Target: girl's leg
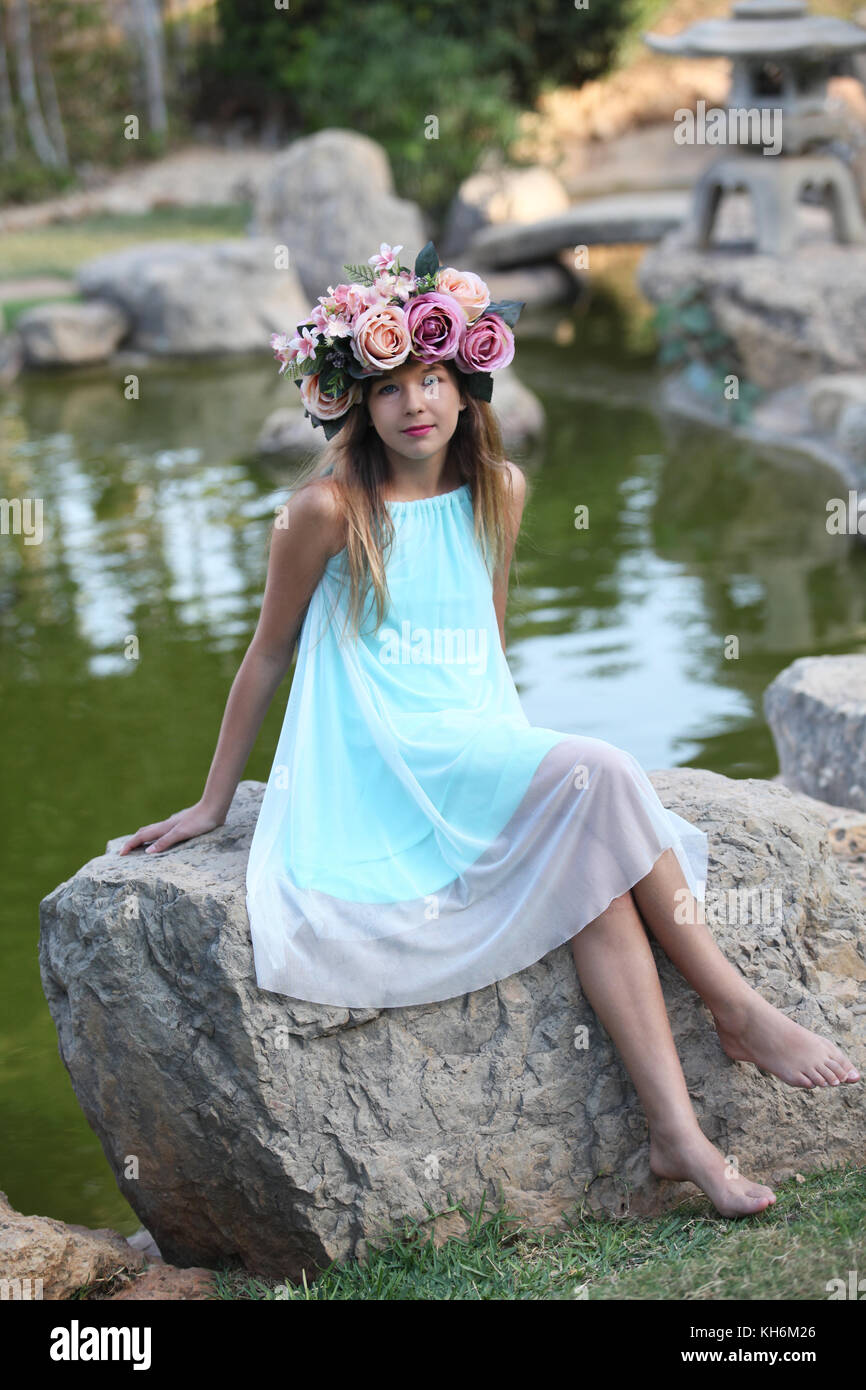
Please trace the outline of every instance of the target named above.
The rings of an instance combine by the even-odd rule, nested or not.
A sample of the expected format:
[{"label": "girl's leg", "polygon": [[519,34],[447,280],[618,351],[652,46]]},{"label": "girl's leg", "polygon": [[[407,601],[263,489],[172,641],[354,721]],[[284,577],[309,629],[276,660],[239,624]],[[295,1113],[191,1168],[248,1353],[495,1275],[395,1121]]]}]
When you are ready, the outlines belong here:
[{"label": "girl's leg", "polygon": [[793,1086],[812,1087],[859,1081],[860,1075],[851,1060],[834,1044],[789,1019],[755,991],[719,949],[703,920],[697,900],[691,895],[673,848],[663,852],[651,871],[630,890],[644,920],[669,957],[711,1011],[724,1050],[732,1059],[752,1062]]},{"label": "girl's leg", "polygon": [[650,1128],[650,1167],[657,1176],[695,1182],[724,1216],[739,1216],[758,1212],[776,1200],[771,1188],[730,1172],[722,1153],[703,1135],[692,1107],[669,1024],[655,962],[640,916],[630,890],[574,935],[571,946],[582,989],[619,1052],[640,1098]]}]

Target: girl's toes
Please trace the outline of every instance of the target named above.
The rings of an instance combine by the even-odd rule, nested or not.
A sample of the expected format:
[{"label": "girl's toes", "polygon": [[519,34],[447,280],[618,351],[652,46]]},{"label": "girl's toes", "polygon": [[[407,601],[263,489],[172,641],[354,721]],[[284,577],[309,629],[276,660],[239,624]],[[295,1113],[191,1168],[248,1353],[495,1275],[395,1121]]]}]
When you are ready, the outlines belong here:
[{"label": "girl's toes", "polygon": [[752,1200],[755,1206],[756,1210],[772,1204],[775,1200],[775,1195],[768,1194],[766,1190],[756,1189],[751,1189],[746,1195]]},{"label": "girl's toes", "polygon": [[813,1088],[814,1083],[810,1077],[802,1071],[796,1074],[795,1083],[807,1088]]},{"label": "girl's toes", "polygon": [[834,1056],[829,1058],[827,1064],[833,1072],[836,1079],[841,1082],[845,1080],[850,1069],[850,1064],[841,1056]]},{"label": "girl's toes", "polygon": [[806,1074],[811,1079],[813,1086],[822,1086],[827,1084],[826,1081],[819,1071],[817,1066],[812,1066],[807,1069]]},{"label": "girl's toes", "polygon": [[817,1069],[824,1078],[827,1085],[834,1086],[840,1084],[838,1075],[829,1060],[817,1064]]},{"label": "girl's toes", "polygon": [[843,1079],[848,1082],[854,1082],[860,1080],[860,1074],[856,1068],[852,1067]]}]

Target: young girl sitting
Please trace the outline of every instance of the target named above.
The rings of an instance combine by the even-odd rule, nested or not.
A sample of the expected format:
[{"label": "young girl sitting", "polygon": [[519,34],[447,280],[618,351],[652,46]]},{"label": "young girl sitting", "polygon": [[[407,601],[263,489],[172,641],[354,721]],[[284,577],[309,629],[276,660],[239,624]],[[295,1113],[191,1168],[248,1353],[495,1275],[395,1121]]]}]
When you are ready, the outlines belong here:
[{"label": "young girl sitting", "polygon": [[519,303],[491,304],[486,284],[475,274],[442,267],[429,242],[409,273],[386,244],[348,283],[330,289],[292,339],[274,335],[276,355],[297,381],[308,414],[330,439],[324,458],[293,494],[274,522],[262,614],[229,695],[212,764],[199,802],[130,836],[120,853],[144,844],[157,853],[223,823],[265,713],[299,646],[289,701],[250,850],[246,897],[258,985],[293,998],[346,1007],[400,1007],[457,997],[508,977],[569,940],[581,986],[624,1061],[648,1118],[651,1170],[661,1177],[694,1181],[728,1217],[756,1213],[776,1200],[769,1186],[727,1171],[724,1156],[701,1132],[679,1064],[645,924],[711,1011],[724,1051],[800,1088],[856,1082],[860,1075],[839,1048],[789,1019],[758,994],[718,949],[702,918],[708,837],[664,805],[635,757],[606,741],[529,725],[504,655],[508,573],[525,500],[525,477],[505,456],[491,400],[492,373],[511,362]]}]

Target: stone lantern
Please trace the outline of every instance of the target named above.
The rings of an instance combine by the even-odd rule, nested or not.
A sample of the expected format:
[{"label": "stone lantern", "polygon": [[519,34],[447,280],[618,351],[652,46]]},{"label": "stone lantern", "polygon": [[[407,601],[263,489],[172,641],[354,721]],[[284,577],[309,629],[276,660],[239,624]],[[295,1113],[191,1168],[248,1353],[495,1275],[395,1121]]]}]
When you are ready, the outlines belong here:
[{"label": "stone lantern", "polygon": [[[709,165],[695,185],[691,210],[683,228],[683,245],[707,249],[721,198],[727,192],[745,190],[750,194],[755,214],[757,250],[776,255],[790,250],[795,241],[797,204],[805,188],[813,188],[831,209],[835,238],[842,243],[866,244],[866,222],[856,181],[848,165],[826,146],[844,130],[841,121],[828,104],[827,80],[838,63],[866,47],[866,28],[834,17],[809,15],[804,0],[741,0],[733,5],[731,18],[699,21],[675,36],[643,33],[644,42],[657,51],[678,56],[730,58],[733,67],[727,109],[712,113],[706,141],[736,147]],[[706,116],[701,102],[698,115]]]}]

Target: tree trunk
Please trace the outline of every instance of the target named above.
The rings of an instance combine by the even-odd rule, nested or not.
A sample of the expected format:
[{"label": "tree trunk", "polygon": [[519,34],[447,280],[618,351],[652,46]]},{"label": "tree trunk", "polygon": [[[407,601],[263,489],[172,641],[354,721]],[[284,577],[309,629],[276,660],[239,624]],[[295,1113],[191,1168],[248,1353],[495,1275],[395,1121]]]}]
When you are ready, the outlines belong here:
[{"label": "tree trunk", "polygon": [[45,50],[43,42],[37,30],[33,35],[33,51],[40,90],[50,131],[50,137],[57,152],[60,167],[69,168],[68,152],[63,124],[49,55]]},{"label": "tree trunk", "polygon": [[4,162],[11,162],[18,157],[18,147],[15,124],[15,115],[13,106],[6,48],[6,12],[0,2],[0,153]]},{"label": "tree trunk", "polygon": [[57,168],[60,163],[59,157],[49,137],[41,111],[36,83],[31,45],[30,22],[28,0],[11,0],[10,16],[15,50],[18,87],[32,146],[40,163]]},{"label": "tree trunk", "polygon": [[164,38],[161,13],[158,0],[129,0],[129,6],[138,44],[142,56],[145,79],[149,130],[163,135],[167,132],[168,126],[164,76],[165,67]]}]

